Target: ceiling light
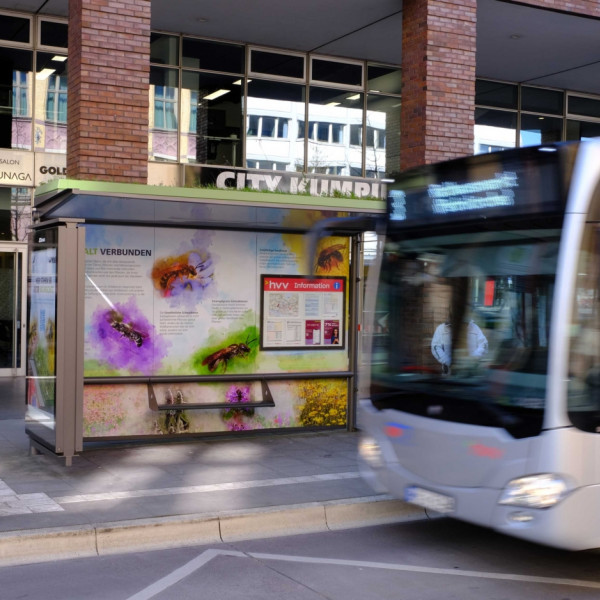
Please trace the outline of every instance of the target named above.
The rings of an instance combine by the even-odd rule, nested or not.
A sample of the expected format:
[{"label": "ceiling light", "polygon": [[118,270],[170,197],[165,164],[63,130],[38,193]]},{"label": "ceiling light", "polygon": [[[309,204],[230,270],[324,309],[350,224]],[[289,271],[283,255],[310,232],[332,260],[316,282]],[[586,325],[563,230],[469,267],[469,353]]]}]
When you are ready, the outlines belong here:
[{"label": "ceiling light", "polygon": [[36,73],[36,77],[35,75],[36,80],[41,81],[47,79],[51,74],[55,73],[55,69],[46,68],[41,71]]},{"label": "ceiling light", "polygon": [[51,60],[57,62],[64,62],[67,60],[67,56],[64,56],[54,55]]},{"label": "ceiling light", "polygon": [[338,106],[341,104],[338,102],[330,102],[325,105],[326,106],[333,107]]},{"label": "ceiling light", "polygon": [[213,100],[230,92],[230,90],[224,89],[220,89],[204,97],[203,99],[208,100]]},{"label": "ceiling light", "polygon": [[358,100],[360,97],[360,93],[359,95],[358,93],[351,96],[346,97],[347,100]]}]

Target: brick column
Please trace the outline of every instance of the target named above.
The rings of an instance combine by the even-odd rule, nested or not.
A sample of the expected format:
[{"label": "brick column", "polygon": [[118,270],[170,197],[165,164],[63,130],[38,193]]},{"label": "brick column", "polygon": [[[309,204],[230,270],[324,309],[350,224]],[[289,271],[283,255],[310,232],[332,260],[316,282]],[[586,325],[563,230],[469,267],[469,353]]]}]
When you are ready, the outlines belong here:
[{"label": "brick column", "polygon": [[400,168],[404,170],[412,167],[472,154],[474,141],[474,112],[476,45],[476,18],[477,0],[403,0],[402,60],[403,73],[402,94]]},{"label": "brick column", "polygon": [[140,183],[147,183],[150,32],[151,0],[69,0],[68,124],[67,143],[67,177],[77,179]]}]

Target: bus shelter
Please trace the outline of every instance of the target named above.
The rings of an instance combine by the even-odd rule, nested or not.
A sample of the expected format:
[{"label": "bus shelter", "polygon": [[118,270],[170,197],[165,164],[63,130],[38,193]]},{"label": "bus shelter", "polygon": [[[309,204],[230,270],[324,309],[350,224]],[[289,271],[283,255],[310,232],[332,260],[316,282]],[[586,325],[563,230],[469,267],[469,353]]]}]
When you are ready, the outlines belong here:
[{"label": "bus shelter", "polygon": [[379,200],[301,196],[232,190],[176,188],[67,180],[55,180],[40,189],[35,198],[36,219],[30,236],[28,282],[27,430],[33,450],[51,452],[71,463],[72,457],[92,444],[120,441],[154,441],[261,431],[266,433],[321,428],[352,428],[360,309],[361,235],[360,219],[343,219],[316,243],[315,251],[308,257],[305,234],[325,218],[371,216],[385,209]]}]

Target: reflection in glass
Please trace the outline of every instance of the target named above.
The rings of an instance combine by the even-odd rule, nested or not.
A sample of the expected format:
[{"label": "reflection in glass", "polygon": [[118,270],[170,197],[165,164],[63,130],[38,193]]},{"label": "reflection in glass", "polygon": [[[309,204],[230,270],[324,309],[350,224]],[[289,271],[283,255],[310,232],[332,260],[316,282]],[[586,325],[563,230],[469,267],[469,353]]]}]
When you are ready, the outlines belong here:
[{"label": "reflection in glass", "polygon": [[157,67],[151,67],[150,80],[150,105],[149,128],[149,159],[154,160],[178,161],[177,145],[178,83],[178,71],[171,69],[165,69]]},{"label": "reflection in glass", "polygon": [[600,123],[592,122],[586,122],[571,120],[567,120],[566,129],[566,141],[575,140],[585,140],[600,136]]},{"label": "reflection in glass", "polygon": [[564,93],[560,91],[521,86],[521,110],[533,112],[562,115],[564,108]]},{"label": "reflection in glass", "polygon": [[368,65],[367,72],[368,81],[367,82],[367,91],[374,92],[394,94],[401,94],[401,69],[395,67],[391,67],[375,65]]},{"label": "reflection in glass", "polygon": [[397,97],[389,97],[370,94],[367,97],[367,140],[365,152],[366,156],[366,176],[372,178],[383,178],[386,172],[395,171],[400,165],[400,121],[401,99]]},{"label": "reflection in glass", "polygon": [[31,208],[32,188],[0,187],[0,241],[25,241],[27,238],[27,230],[31,224]]},{"label": "reflection in glass", "polygon": [[61,153],[66,153],[67,143],[67,57],[54,54],[37,52],[36,61],[36,97],[45,101],[36,103],[35,112],[35,124],[34,137],[36,150]]},{"label": "reflection in glass", "polygon": [[307,150],[308,156],[307,170],[311,173],[346,175],[362,174],[362,145],[352,143],[350,129],[355,128],[354,141],[357,141],[358,133],[362,127],[363,113],[363,93],[311,86],[310,90],[309,113],[309,120],[307,132],[308,144]]},{"label": "reflection in glass", "polygon": [[55,422],[56,349],[56,295],[57,273],[57,230],[53,229],[32,235],[34,240],[30,246],[29,258],[28,313],[27,378],[28,378],[26,423],[28,428],[53,443]]},{"label": "reflection in glass", "polygon": [[248,117],[246,127],[246,160],[248,168],[257,168],[271,170],[302,171],[304,163],[305,85],[256,80],[248,81]]},{"label": "reflection in glass", "polygon": [[242,128],[242,81],[237,77],[188,71],[184,71],[182,75],[181,120],[181,162],[196,162],[206,164],[241,166],[243,158],[241,150]]},{"label": "reflection in glass", "polygon": [[182,66],[190,68],[241,74],[244,72],[244,47],[236,45],[191,38],[183,38],[182,45]]},{"label": "reflection in glass", "polygon": [[509,84],[500,82],[477,79],[476,82],[476,91],[475,104],[480,105],[491,106],[499,108],[513,109],[517,109],[518,103],[518,86],[515,84]]},{"label": "reflection in glass", "polygon": [[151,32],[151,39],[150,50],[151,54],[150,59],[152,63],[156,63],[166,65],[179,65],[179,38],[176,36],[164,34],[163,33]]},{"label": "reflection in glass", "polygon": [[572,95],[568,97],[568,104],[567,113],[574,115],[578,115],[586,117],[600,118],[600,100],[586,97],[574,96]]},{"label": "reflection in glass", "polygon": [[31,150],[32,146],[31,117],[32,93],[32,52],[25,50],[17,50],[5,48],[0,48],[0,147]]},{"label": "reflection in glass", "polygon": [[358,64],[349,63],[313,58],[311,65],[311,80],[331,83],[355,86],[362,86],[362,65]]},{"label": "reflection in glass", "polygon": [[562,119],[558,118],[522,114],[521,118],[520,141],[520,147],[556,142],[560,141],[562,136]]},{"label": "reflection in glass", "polygon": [[475,133],[474,154],[486,153],[516,147],[517,113],[478,108],[475,111]]},{"label": "reflection in glass", "polygon": [[[600,256],[599,252],[600,232],[596,223],[588,223],[585,227],[583,240],[579,253],[576,284],[574,293],[573,310],[569,330],[571,338],[570,343],[568,391],[568,405],[570,421],[582,430],[598,433],[598,417],[600,405],[600,312],[599,291]],[[597,219],[597,215],[590,214],[588,220]]]}]

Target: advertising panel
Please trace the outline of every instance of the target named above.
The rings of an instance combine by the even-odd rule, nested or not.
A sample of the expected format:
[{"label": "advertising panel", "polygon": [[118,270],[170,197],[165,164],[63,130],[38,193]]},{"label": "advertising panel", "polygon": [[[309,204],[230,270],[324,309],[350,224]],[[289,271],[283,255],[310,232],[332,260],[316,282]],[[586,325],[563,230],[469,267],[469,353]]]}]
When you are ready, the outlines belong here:
[{"label": "advertising panel", "polygon": [[57,266],[57,248],[56,244],[57,230],[47,230],[35,235],[35,243],[30,253],[29,286],[28,292],[29,306],[27,357],[27,371],[28,379],[27,400],[29,413],[36,413],[36,420],[53,426],[55,409],[55,364],[56,342],[56,288]]},{"label": "advertising panel", "polygon": [[[349,361],[344,341],[346,310],[346,283],[350,246],[348,238],[328,238],[323,241],[314,266],[306,265],[303,236],[295,234],[86,225],[86,263],[84,376],[89,377],[128,376],[178,376],[321,372],[322,380],[213,382],[142,385],[120,384],[84,386],[84,436],[89,438],[228,431],[263,428],[345,424],[347,396],[346,380],[326,379],[327,371],[348,371]],[[273,308],[276,302],[264,289],[265,275],[278,282],[314,282],[327,287],[297,292],[302,305],[303,323],[274,315],[261,317],[261,306],[266,296]],[[265,339],[264,328],[279,327],[281,321],[297,342],[282,345]],[[184,409],[179,405],[189,404],[195,408]]]}]

